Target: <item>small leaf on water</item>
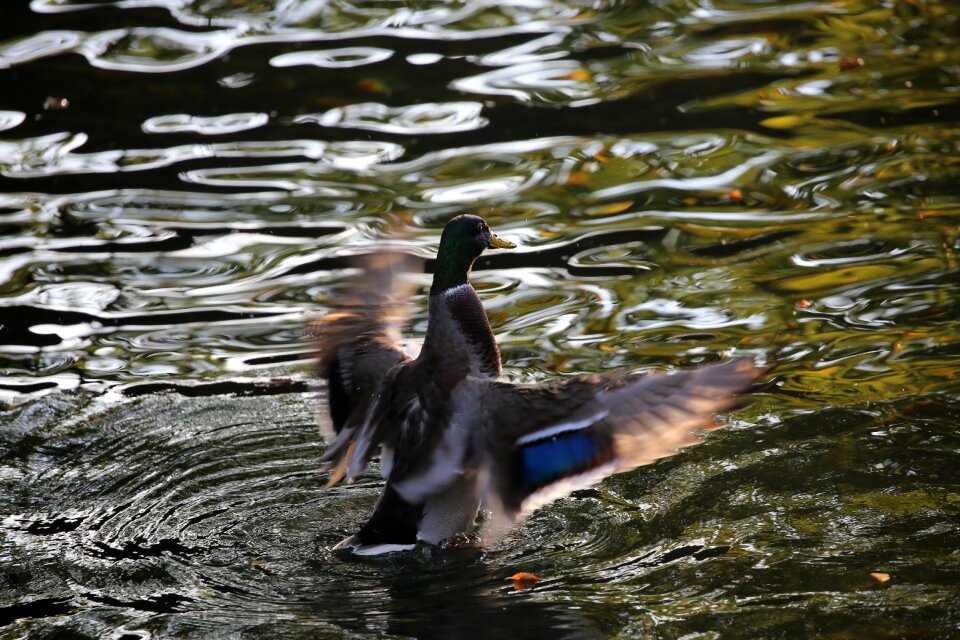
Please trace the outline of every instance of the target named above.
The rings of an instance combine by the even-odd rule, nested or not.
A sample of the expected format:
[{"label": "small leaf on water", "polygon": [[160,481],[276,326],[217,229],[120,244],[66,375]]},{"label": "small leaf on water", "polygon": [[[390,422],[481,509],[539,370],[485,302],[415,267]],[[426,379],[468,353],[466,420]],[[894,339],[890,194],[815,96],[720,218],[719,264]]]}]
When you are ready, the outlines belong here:
[{"label": "small leaf on water", "polygon": [[591,215],[608,215],[622,212],[630,208],[634,204],[634,200],[626,200],[626,201],[607,203],[602,205],[598,205],[588,208],[587,212]]},{"label": "small leaf on water", "polygon": [[592,76],[588,70],[582,69],[579,69],[567,74],[556,77],[561,80],[566,79],[574,80],[580,82],[585,82],[590,80]]},{"label": "small leaf on water", "polygon": [[777,129],[782,130],[794,128],[808,122],[812,118],[807,114],[791,115],[771,117],[760,121],[760,125],[772,129]]},{"label": "small leaf on water", "polygon": [[878,572],[870,572],[870,576],[879,582],[884,583],[890,580],[890,574],[886,573]]},{"label": "small leaf on water", "polygon": [[513,575],[510,579],[512,579],[514,583],[514,590],[521,590],[533,587],[537,583],[541,581],[541,578],[532,573],[520,572]]}]

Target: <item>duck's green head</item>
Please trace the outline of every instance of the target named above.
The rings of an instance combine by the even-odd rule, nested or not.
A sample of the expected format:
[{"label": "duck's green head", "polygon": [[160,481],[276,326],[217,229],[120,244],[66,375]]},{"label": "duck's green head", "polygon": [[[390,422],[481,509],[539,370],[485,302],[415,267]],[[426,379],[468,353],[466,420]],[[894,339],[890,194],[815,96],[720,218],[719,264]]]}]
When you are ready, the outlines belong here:
[{"label": "duck's green head", "polygon": [[484,220],[477,216],[466,214],[455,217],[447,223],[441,236],[431,294],[437,294],[468,282],[469,272],[475,260],[487,248],[514,248],[516,245],[495,235]]}]

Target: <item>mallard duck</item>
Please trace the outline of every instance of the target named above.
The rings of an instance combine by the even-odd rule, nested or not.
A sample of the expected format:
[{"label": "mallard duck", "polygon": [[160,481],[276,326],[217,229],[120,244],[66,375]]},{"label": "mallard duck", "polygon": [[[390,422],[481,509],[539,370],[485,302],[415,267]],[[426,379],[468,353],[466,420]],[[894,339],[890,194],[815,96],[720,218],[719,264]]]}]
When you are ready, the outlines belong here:
[{"label": "mallard duck", "polygon": [[449,220],[442,233],[428,302],[429,322],[419,355],[414,359],[397,345],[405,293],[397,288],[393,274],[403,268],[401,256],[381,253],[368,259],[363,276],[326,316],[313,323],[310,333],[319,341],[319,375],[327,381],[330,431],[322,462],[332,484],[357,478],[378,450],[385,486],[368,523],[334,547],[365,555],[412,548],[419,542],[437,544],[473,530],[481,504],[492,512],[498,526],[509,525],[545,504],[611,475],[644,465],[697,442],[696,431],[715,427],[711,415],[733,407],[734,394],[749,386],[761,372],[749,358],[672,374],[584,375],[553,384],[516,384],[501,379],[501,355],[480,299],[468,280],[475,260],[487,249],[508,249],[516,246],[494,234],[483,219],[465,214]]}]

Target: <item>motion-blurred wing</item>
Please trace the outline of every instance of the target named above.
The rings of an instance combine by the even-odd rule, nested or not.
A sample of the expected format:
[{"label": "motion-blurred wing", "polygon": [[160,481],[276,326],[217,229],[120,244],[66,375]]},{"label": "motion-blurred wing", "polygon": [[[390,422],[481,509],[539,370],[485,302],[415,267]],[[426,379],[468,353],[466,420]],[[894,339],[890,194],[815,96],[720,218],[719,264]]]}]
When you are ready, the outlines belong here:
[{"label": "motion-blurred wing", "polygon": [[361,272],[342,295],[333,301],[332,308],[325,316],[308,324],[304,334],[316,342],[318,359],[317,372],[328,384],[329,423],[321,419],[321,425],[331,424],[332,428],[323,430],[328,444],[322,460],[330,474],[328,485],[335,484],[346,474],[350,463],[351,477],[359,473],[379,444],[390,438],[379,418],[383,412],[378,407],[382,404],[389,380],[399,365],[410,359],[397,344],[402,326],[408,316],[407,301],[413,287],[398,280],[399,274],[413,270],[416,260],[410,256],[395,252],[381,252],[356,259]]},{"label": "motion-blurred wing", "polygon": [[592,484],[609,475],[622,472],[675,453],[678,448],[698,443],[697,431],[716,427],[712,415],[734,407],[735,394],[746,389],[763,371],[746,358],[719,365],[676,373],[616,378],[589,376],[556,385],[526,385],[490,384],[483,393],[483,406],[504,409],[488,416],[482,444],[484,458],[480,463],[485,504],[509,523],[559,497]]}]

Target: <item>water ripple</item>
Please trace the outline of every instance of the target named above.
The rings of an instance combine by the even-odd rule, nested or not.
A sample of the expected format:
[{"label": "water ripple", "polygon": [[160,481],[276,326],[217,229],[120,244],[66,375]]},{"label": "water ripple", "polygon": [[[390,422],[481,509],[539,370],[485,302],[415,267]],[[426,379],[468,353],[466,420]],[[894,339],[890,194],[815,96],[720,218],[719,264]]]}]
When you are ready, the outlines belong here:
[{"label": "water ripple", "polygon": [[482,201],[492,198],[499,199],[519,193],[529,182],[521,176],[511,176],[497,179],[485,180],[465,181],[458,184],[440,187],[434,187],[422,190],[420,197],[427,202],[440,203],[461,203]]},{"label": "water ripple", "polygon": [[65,53],[73,50],[81,41],[81,34],[69,31],[46,31],[25,37],[8,44],[0,45],[0,68],[23,64],[39,58]]},{"label": "water ripple", "polygon": [[[236,33],[226,30],[198,33],[162,27],[158,28],[137,28],[104,32],[87,36],[83,44],[82,51],[92,66],[104,69],[145,73],[171,73],[201,66],[225,55],[236,43]],[[153,54],[157,51],[164,51],[163,58],[158,58]]]},{"label": "water ripple", "polygon": [[273,67],[288,67],[302,65],[311,65],[326,68],[351,68],[381,62],[390,58],[394,54],[392,50],[374,47],[347,47],[335,49],[294,52],[273,57],[269,62]]},{"label": "water ripple", "polygon": [[4,110],[0,112],[0,131],[12,129],[22,124],[26,117],[25,113],[17,111],[8,111]]},{"label": "water ripple", "polygon": [[[0,175],[15,178],[22,178],[87,173],[104,173],[151,170],[191,160],[212,158],[305,157],[324,160],[334,166],[349,168],[365,168],[376,163],[397,158],[404,152],[401,146],[394,143],[362,141],[329,144],[310,140],[293,140],[278,142],[238,142],[182,145],[164,148],[116,150],[86,153],[75,153],[89,140],[86,134],[71,135],[65,132],[42,137],[10,142],[0,141],[0,151],[5,153],[6,159],[0,162]],[[203,127],[208,135],[227,133],[229,129],[242,130],[254,125],[261,114],[256,117],[239,122],[233,119],[210,121],[192,121],[188,128]],[[156,133],[158,123],[152,123]]]},{"label": "water ripple", "polygon": [[[8,35],[0,43],[0,76],[13,90],[0,113],[0,504],[0,627],[16,637],[319,636],[489,637],[789,637],[809,635],[944,637],[955,630],[955,536],[960,284],[957,18],[944,3],[729,2],[643,3],[518,0],[499,3],[229,0],[36,0],[9,8]],[[479,214],[518,248],[484,254],[472,275],[501,346],[507,378],[552,382],[586,372],[671,370],[749,354],[774,367],[770,375],[704,444],[551,504],[501,540],[465,549],[424,549],[369,561],[337,556],[329,548],[368,518],[383,484],[375,472],[327,491],[316,472],[320,450],[303,325],[343,293],[354,257],[390,245],[426,261],[417,275],[403,342],[416,347],[426,329],[428,289],[443,223],[465,211]],[[545,579],[531,590],[514,591],[508,575],[531,571]]]},{"label": "water ripple", "polygon": [[478,129],[488,125],[488,120],[480,116],[482,104],[474,102],[451,102],[447,103],[424,103],[400,107],[390,107],[377,103],[360,103],[333,109],[318,115],[311,114],[299,116],[293,121],[298,123],[311,122],[327,127],[353,128],[388,133],[411,135],[450,133]]},{"label": "water ripple", "polygon": [[235,113],[225,115],[208,117],[194,116],[186,114],[174,114],[154,117],[146,120],[142,126],[144,133],[168,133],[193,132],[205,135],[219,135],[238,132],[261,127],[269,121],[269,115],[262,113]]},{"label": "water ripple", "polygon": [[508,96],[522,102],[536,101],[551,104],[565,104],[569,106],[582,106],[598,102],[591,82],[592,74],[577,62],[569,60],[558,60],[517,64],[504,68],[469,77],[458,79],[451,83],[451,88],[464,93]]}]

